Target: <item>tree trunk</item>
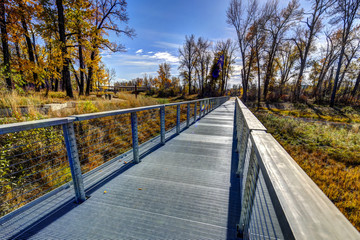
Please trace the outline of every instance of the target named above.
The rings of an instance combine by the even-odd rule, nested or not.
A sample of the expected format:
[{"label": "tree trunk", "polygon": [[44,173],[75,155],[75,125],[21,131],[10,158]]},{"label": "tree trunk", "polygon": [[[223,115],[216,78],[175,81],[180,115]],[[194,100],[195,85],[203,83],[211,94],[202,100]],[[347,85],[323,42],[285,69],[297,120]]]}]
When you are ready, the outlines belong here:
[{"label": "tree trunk", "polygon": [[5,0],[0,0],[0,24],[1,38],[3,54],[4,68],[4,72],[6,83],[7,88],[10,92],[12,89],[12,83],[10,73],[10,56],[8,42],[8,38],[6,22]]},{"label": "tree trunk", "polygon": [[304,56],[304,59],[301,60],[300,69],[299,75],[296,82],[294,92],[294,99],[292,100],[298,101],[300,97],[301,86],[303,74],[303,72],[305,68],[306,60]]},{"label": "tree trunk", "polygon": [[258,80],[258,92],[257,96],[258,100],[257,106],[259,110],[260,107],[261,95],[261,82],[260,78],[261,80],[260,71],[260,61],[258,53],[258,49],[257,52],[257,66],[258,70],[257,68]]},{"label": "tree trunk", "polygon": [[95,51],[92,51],[91,56],[91,63],[88,67],[88,74],[87,81],[86,92],[86,96],[89,96],[90,94],[91,89],[92,85],[93,69],[92,65],[94,60],[95,60]]},{"label": "tree trunk", "polygon": [[191,95],[191,71],[188,72],[189,88],[189,95]]},{"label": "tree trunk", "polygon": [[[24,34],[26,42],[28,53],[29,60],[33,65],[34,68],[35,66],[35,61],[33,49],[32,43],[30,38],[28,34],[28,30],[26,22],[24,17],[22,14],[21,18],[21,22],[23,29],[25,33]],[[39,89],[38,76],[36,72],[34,70],[33,73],[33,79],[35,86],[36,90],[38,91]]]},{"label": "tree trunk", "polygon": [[332,107],[334,107],[335,103],[335,99],[336,95],[337,87],[339,79],[340,73],[342,62],[343,57],[345,49],[345,45],[343,45],[341,49],[341,50],[338,63],[337,69],[335,77],[334,84],[331,96],[330,105]]},{"label": "tree trunk", "polygon": [[360,71],[357,77],[356,82],[353,89],[351,93],[352,97],[355,97],[355,95],[360,83]]},{"label": "tree trunk", "polygon": [[[271,50],[269,53],[269,57],[268,64],[267,64],[265,77],[264,84],[264,89],[263,96],[264,94],[264,99],[266,102],[268,91],[268,89],[271,77],[272,77],[273,65],[274,57],[276,53],[276,41],[274,40],[272,44]],[[277,39],[277,38],[278,37],[274,38]]]},{"label": "tree trunk", "polygon": [[[24,74],[20,67],[19,73],[20,71],[21,84],[24,90],[26,90],[25,85],[26,87],[26,83],[24,79]],[[18,42],[15,42],[15,46],[16,54],[19,60],[20,58],[21,60],[20,51],[20,50]]]},{"label": "tree trunk", "polygon": [[83,53],[81,41],[81,37],[79,35],[78,37],[78,45],[79,45],[78,49],[79,53],[79,57],[80,73],[79,72],[80,76],[79,93],[79,97],[80,95],[84,95],[84,64]]},{"label": "tree trunk", "polygon": [[59,81],[57,78],[55,81],[54,91],[57,92],[58,92],[58,91],[59,85],[58,87],[59,83]]},{"label": "tree trunk", "polygon": [[64,11],[63,4],[62,0],[56,0],[56,2],[58,13],[58,19],[59,31],[60,41],[62,45],[61,48],[63,59],[62,79],[66,89],[66,95],[70,97],[71,98],[73,98],[73,93],[72,89],[70,76],[69,65],[70,61],[67,55],[66,41],[65,30],[65,26]]}]

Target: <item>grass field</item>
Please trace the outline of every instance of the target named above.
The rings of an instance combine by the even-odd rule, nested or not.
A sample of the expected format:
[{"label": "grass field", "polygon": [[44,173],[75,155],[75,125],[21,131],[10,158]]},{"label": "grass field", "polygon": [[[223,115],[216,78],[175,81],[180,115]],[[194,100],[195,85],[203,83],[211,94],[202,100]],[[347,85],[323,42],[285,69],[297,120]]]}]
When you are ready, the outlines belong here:
[{"label": "grass field", "polygon": [[[265,126],[268,130],[281,144],[304,170],[331,200],[360,232],[360,123],[346,124],[342,124],[330,122],[317,122],[290,117],[296,115],[292,111],[263,109],[263,110],[254,111],[255,114]],[[358,115],[354,114],[352,122],[358,122]],[[335,118],[336,113],[328,117]]]}]

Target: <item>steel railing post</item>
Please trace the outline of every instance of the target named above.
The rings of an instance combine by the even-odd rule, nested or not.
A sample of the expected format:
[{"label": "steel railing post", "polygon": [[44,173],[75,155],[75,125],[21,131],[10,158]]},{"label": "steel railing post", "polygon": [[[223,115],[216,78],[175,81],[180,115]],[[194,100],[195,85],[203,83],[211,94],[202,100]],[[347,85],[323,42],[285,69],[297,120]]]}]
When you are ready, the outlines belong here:
[{"label": "steel railing post", "polygon": [[176,133],[179,134],[180,132],[180,104],[178,104],[177,107],[176,122]]},{"label": "steel railing post", "polygon": [[197,102],[195,102],[194,109],[194,122],[196,122],[197,114]]},{"label": "steel railing post", "polygon": [[161,106],[160,109],[160,130],[161,140],[161,144],[165,145],[165,106]]},{"label": "steel railing post", "polygon": [[208,112],[208,100],[205,100],[205,116]]},{"label": "steel railing post", "polygon": [[256,191],[256,187],[259,175],[259,166],[255,152],[252,150],[247,174],[244,186],[244,193],[241,197],[243,198],[241,206],[242,206],[238,228],[238,232],[241,238],[243,237],[243,233],[248,229],[251,214],[255,197]]},{"label": "steel railing post", "polygon": [[71,123],[63,124],[63,129],[64,137],[67,153],[68,159],[72,177],[73,183],[74,184],[75,198],[77,203],[80,203],[86,200],[82,175],[81,171],[81,167],[79,159],[74,128],[74,126],[73,122],[69,122]]},{"label": "steel railing post", "polygon": [[132,137],[133,154],[133,158],[135,163],[139,163],[140,161],[139,156],[139,152],[138,135],[138,123],[137,114],[136,112],[132,112],[131,115],[131,119]]},{"label": "steel railing post", "polygon": [[190,103],[188,103],[187,106],[187,117],[186,120],[187,118],[186,126],[189,127],[190,123]]}]

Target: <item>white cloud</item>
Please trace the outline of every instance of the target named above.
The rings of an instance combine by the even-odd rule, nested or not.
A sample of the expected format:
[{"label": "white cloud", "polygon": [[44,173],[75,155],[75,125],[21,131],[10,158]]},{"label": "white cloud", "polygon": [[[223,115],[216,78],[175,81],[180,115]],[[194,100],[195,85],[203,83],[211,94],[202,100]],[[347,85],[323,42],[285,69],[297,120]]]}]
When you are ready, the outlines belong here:
[{"label": "white cloud", "polygon": [[151,51],[149,52],[147,53],[149,54],[151,54],[155,53]]},{"label": "white cloud", "polygon": [[165,60],[167,62],[174,63],[178,63],[179,61],[178,57],[174,56],[167,52],[158,52],[156,53],[152,56],[150,57],[153,58],[160,60]]},{"label": "white cloud", "polygon": [[164,48],[168,48],[179,49],[180,46],[181,48],[181,45],[176,43],[171,43],[162,41],[159,41],[155,42],[154,46]]},{"label": "white cloud", "polygon": [[242,66],[240,65],[235,64],[234,66],[233,64],[234,70],[234,71],[232,75],[235,76],[237,76],[241,74]]},{"label": "white cloud", "polygon": [[134,53],[139,54],[143,53],[143,49],[140,49],[138,50]]},{"label": "white cloud", "polygon": [[122,64],[126,66],[157,66],[158,64],[157,62],[146,60],[142,60],[138,59],[140,60],[127,60],[123,61],[123,63]]}]

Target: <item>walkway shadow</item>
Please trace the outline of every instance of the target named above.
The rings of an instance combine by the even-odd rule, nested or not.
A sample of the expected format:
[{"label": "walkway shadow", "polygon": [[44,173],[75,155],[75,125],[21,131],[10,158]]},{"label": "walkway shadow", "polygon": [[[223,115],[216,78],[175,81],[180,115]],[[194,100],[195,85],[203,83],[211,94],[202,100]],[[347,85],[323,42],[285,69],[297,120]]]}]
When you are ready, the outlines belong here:
[{"label": "walkway shadow", "polygon": [[[48,226],[57,220],[77,207],[81,205],[76,203],[74,198],[70,199],[57,207],[53,210],[48,213],[22,230],[14,234],[7,239],[25,239],[29,238]],[[89,196],[104,185],[121,174],[135,165],[137,165],[133,163],[128,164],[123,166],[106,176],[102,178],[94,184],[87,188],[85,192],[87,196]]]},{"label": "walkway shadow", "polygon": [[232,147],[230,181],[231,185],[229,190],[229,205],[228,210],[227,235],[227,239],[237,239],[237,231],[236,227],[240,218],[240,212],[241,208],[240,207],[241,203],[240,194],[240,183],[239,179],[236,175],[239,160],[238,155],[236,152],[237,141],[236,139],[235,118],[234,114],[234,123],[233,138]]},{"label": "walkway shadow", "polygon": [[324,116],[323,112],[319,109],[314,106],[314,105],[307,103],[306,104],[307,106],[314,111],[320,120],[324,120],[325,119],[321,116]]}]

